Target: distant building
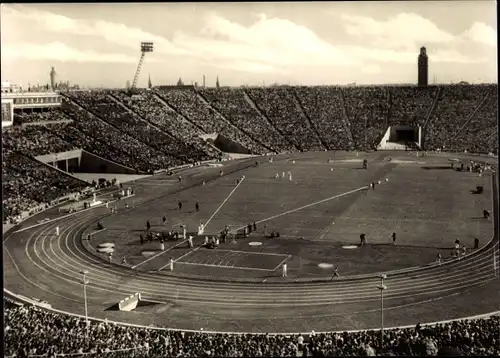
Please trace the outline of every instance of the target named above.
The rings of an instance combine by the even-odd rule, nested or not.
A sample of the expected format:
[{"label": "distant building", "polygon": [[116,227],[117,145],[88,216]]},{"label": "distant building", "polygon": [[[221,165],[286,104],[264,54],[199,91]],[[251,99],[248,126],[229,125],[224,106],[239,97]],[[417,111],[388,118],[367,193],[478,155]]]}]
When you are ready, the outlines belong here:
[{"label": "distant building", "polygon": [[1,92],[2,94],[9,93],[17,93],[22,91],[22,90],[21,86],[13,84],[7,81],[3,81],[1,84]]},{"label": "distant building", "polygon": [[418,57],[418,86],[421,87],[427,87],[428,85],[428,57],[426,53],[426,49],[425,47],[421,47],[420,49],[420,53]]},{"label": "distant building", "polygon": [[54,67],[52,67],[51,70],[50,74],[50,78],[51,90],[55,90],[56,88],[56,72]]}]

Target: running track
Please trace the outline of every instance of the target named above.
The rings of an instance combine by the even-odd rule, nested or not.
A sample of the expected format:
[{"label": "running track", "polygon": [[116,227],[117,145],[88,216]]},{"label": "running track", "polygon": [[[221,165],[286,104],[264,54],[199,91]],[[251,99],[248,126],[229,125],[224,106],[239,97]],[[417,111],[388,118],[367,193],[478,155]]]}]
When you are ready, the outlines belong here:
[{"label": "running track", "polygon": [[[163,324],[173,328],[198,329],[201,325],[207,330],[246,331],[269,331],[272,327],[287,332],[315,330],[366,328],[374,327],[360,327],[360,322],[370,321],[368,317],[379,317],[380,294],[376,287],[381,281],[376,277],[367,277],[354,280],[342,279],[331,282],[264,283],[207,281],[171,276],[164,276],[134,271],[104,262],[91,254],[82,246],[81,235],[86,228],[100,218],[108,214],[106,208],[97,208],[80,214],[18,233],[14,233],[15,229],[5,235],[4,244],[4,287],[15,293],[47,300],[55,308],[82,314],[83,308],[81,270],[88,270],[90,283],[87,287],[89,316],[158,325]],[[410,307],[453,297],[498,281],[493,268],[493,253],[498,251],[498,237],[495,233],[493,240],[483,248],[459,260],[414,271],[388,273],[385,282],[388,288],[384,293],[384,305],[387,325],[401,324],[397,318],[391,319],[391,313],[403,312]],[[166,310],[155,314],[113,312],[104,310],[134,292],[141,292],[143,299],[165,304]],[[498,234],[498,188],[493,177],[494,219],[494,231]],[[60,226],[60,237],[55,236],[55,226]],[[136,205],[140,205],[141,199],[136,197]],[[274,321],[273,325],[264,325],[269,321]]]}]

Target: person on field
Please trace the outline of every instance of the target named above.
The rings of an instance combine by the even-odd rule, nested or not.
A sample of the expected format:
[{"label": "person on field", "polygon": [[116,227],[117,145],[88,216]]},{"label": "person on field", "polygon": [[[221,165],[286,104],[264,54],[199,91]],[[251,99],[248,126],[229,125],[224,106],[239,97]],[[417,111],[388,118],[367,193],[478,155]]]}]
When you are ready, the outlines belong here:
[{"label": "person on field", "polygon": [[332,281],[335,277],[336,278],[340,277],[339,272],[338,273],[339,269],[338,266],[336,266],[333,272],[332,279],[331,277]]},{"label": "person on field", "polygon": [[488,218],[489,220],[490,213],[489,211],[485,209],[484,211],[483,209],[483,218],[487,220]]}]

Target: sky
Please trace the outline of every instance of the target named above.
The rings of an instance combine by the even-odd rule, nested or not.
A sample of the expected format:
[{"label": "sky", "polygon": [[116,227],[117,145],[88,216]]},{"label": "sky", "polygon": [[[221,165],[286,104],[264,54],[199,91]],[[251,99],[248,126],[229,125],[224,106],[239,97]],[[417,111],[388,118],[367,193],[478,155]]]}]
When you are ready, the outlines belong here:
[{"label": "sky", "polygon": [[1,79],[24,86],[49,83],[50,68],[54,65],[58,81],[66,81],[86,87],[125,87],[127,81],[132,81],[139,61],[141,40],[154,42],[154,52],[146,54],[137,86],[146,88],[149,74],[153,85],[173,85],[180,77],[185,84],[202,83],[205,74],[207,86],[214,86],[218,75],[221,86],[288,84],[292,85],[383,84],[415,83],[417,78],[417,57],[421,46],[426,46],[429,59],[429,83],[456,83],[462,80],[472,83],[497,82],[497,30],[495,1],[469,1],[341,2],[173,3],[1,4]]}]

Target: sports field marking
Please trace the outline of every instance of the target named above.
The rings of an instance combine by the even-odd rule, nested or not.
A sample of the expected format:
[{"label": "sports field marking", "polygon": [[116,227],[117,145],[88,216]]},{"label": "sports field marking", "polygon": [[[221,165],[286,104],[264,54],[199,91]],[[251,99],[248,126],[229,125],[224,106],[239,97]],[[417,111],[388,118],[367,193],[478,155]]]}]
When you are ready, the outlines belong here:
[{"label": "sports field marking", "polygon": [[285,259],[276,266],[273,271],[275,271],[281,266],[289,259],[290,259],[292,255],[288,255]]},{"label": "sports field marking", "polygon": [[261,255],[280,256],[288,256],[285,254],[265,253],[261,252],[252,252],[233,250],[229,250],[217,249],[216,252],[224,252],[239,253],[248,254]]},{"label": "sports field marking", "polygon": [[92,236],[99,233],[107,230],[107,228],[105,228],[92,232],[90,232],[89,235]]},{"label": "sports field marking", "polygon": [[[58,220],[67,218],[80,213],[88,211],[92,209],[93,209],[105,206],[107,204],[104,202],[100,204],[95,206],[89,207],[88,208],[55,218],[26,227],[19,230],[12,232],[14,233],[18,233],[40,226],[46,224],[51,223]],[[117,190],[109,193],[105,193],[100,197],[101,199],[105,196],[119,192],[121,190]],[[119,200],[116,199],[108,202],[107,201],[108,205]],[[129,198],[133,196],[135,196],[135,194],[130,195],[126,198]],[[45,209],[48,210],[52,209],[55,207],[51,207],[53,208]],[[44,210],[38,213],[37,214],[37,215],[41,213],[45,210]],[[18,224],[18,225],[22,223],[22,222]],[[31,217],[26,218],[27,219]]]},{"label": "sports field marking", "polygon": [[170,179],[172,180],[164,181],[152,180],[148,182],[142,183],[140,184],[145,184],[148,186],[172,186],[179,182],[177,181],[179,180]]},{"label": "sports field marking", "polygon": [[[178,258],[172,261],[174,262],[174,263],[179,261],[179,260],[183,258],[200,249],[203,246],[200,246],[196,248],[183,255]],[[164,266],[157,270],[159,271],[165,267],[169,265],[168,264]]]},{"label": "sports field marking", "polygon": [[[257,270],[268,271],[270,272],[275,270],[281,266],[281,265],[293,255],[277,254],[267,253],[253,252],[249,252],[233,250],[223,250],[209,251],[216,254],[220,252],[224,252],[223,256],[216,257],[218,256],[217,254],[215,258],[207,257],[203,258],[202,260],[196,259],[192,261],[188,260],[184,261],[179,261],[187,256],[202,247],[199,247],[187,253],[175,260],[174,262],[193,265],[213,267],[228,268],[235,268],[244,269],[240,266],[228,265],[231,263],[239,259],[247,257],[250,255],[260,255],[277,256],[286,257],[274,270],[249,267],[245,267],[245,269],[249,270],[253,269]],[[224,261],[228,264],[223,265]],[[158,270],[159,272],[163,267]],[[169,265],[165,265],[165,267]]]},{"label": "sports field marking", "polygon": [[178,264],[183,264],[187,265],[200,266],[210,267],[221,268],[226,268],[244,270],[252,270],[261,271],[272,272],[275,270],[273,269],[267,269],[257,268],[238,266],[231,266],[219,265],[209,264],[199,263],[185,262],[179,261]]},{"label": "sports field marking", "polygon": [[329,225],[325,228],[320,236],[320,240],[322,240],[330,231],[332,227],[335,223],[335,219],[329,224],[331,225]]},{"label": "sports field marking", "polygon": [[134,269],[147,262],[165,253],[182,244],[187,242],[188,240],[186,239],[175,245],[165,250],[158,253],[143,261],[136,265],[131,267],[133,269]]},{"label": "sports field marking", "polygon": [[97,208],[101,207],[105,205],[105,203],[104,203],[91,207],[75,212],[59,217],[55,218],[39,223],[21,229],[13,232],[14,233],[19,233],[36,227],[54,222],[58,220],[64,219],[75,215],[84,212]]},{"label": "sports field marking", "polygon": [[[264,219],[257,221],[256,224],[257,224],[272,220],[285,215],[310,207],[338,198],[347,195],[363,190],[369,188],[369,186],[364,186],[357,189],[356,189],[340,194],[315,202],[306,205],[301,207],[284,212]],[[247,226],[243,226],[235,230],[240,230],[245,228]]]},{"label": "sports field marking", "polygon": [[223,263],[225,262],[227,266],[234,258],[235,258],[239,256],[237,253],[230,253],[226,255],[225,255],[223,259],[219,264],[219,266],[224,264]]},{"label": "sports field marking", "polygon": [[244,176],[241,180],[221,204],[212,215],[206,222],[204,225],[205,229],[207,227],[210,222],[213,218],[223,206],[233,194],[243,181],[244,181],[245,177]]}]

